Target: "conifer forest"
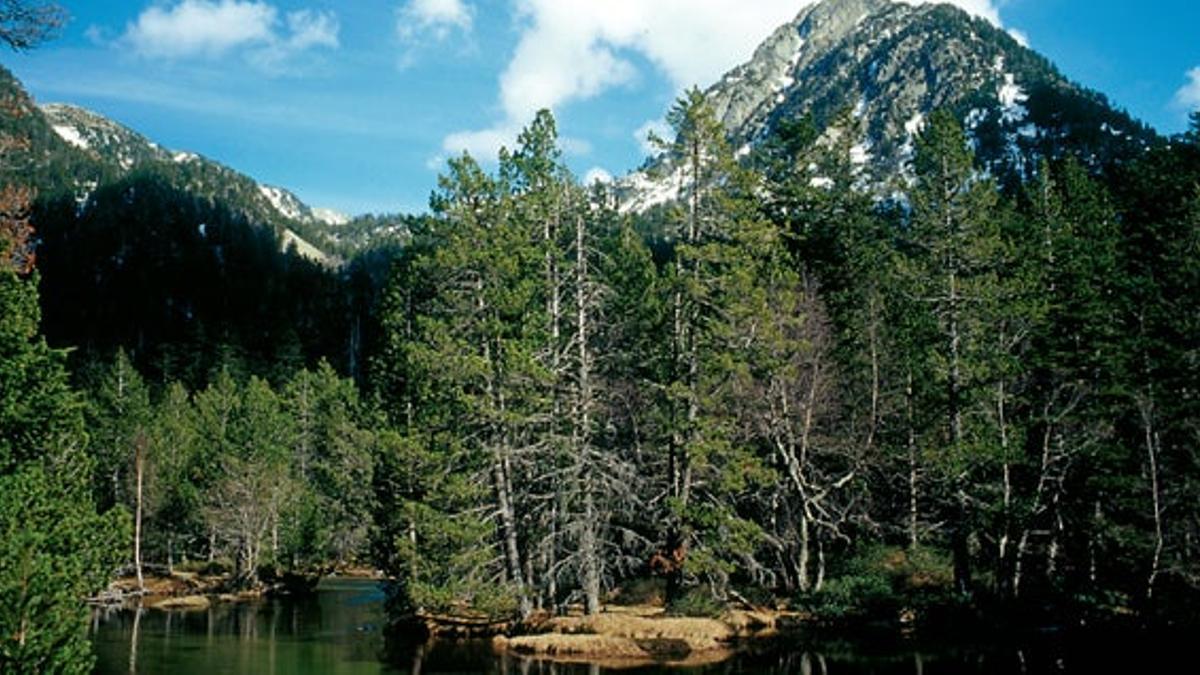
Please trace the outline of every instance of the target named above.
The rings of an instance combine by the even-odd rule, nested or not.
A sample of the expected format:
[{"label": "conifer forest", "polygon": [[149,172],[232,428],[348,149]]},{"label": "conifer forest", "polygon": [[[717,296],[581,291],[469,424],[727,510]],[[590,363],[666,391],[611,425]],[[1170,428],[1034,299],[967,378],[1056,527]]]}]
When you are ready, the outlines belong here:
[{"label": "conifer forest", "polygon": [[[385,581],[388,619],[469,616],[488,623],[602,610],[654,599],[676,616],[716,616],[733,606],[786,607],[835,622],[908,613],[910,622],[1126,621],[1158,626],[1194,620],[1200,596],[1200,112],[1186,133],[1149,140],[1137,153],[1101,158],[1062,147],[1028,162],[984,166],[959,109],[933,111],[913,139],[910,169],[870,186],[852,157],[863,123],[849,108],[788,117],[750,151],[738,152],[701,89],[689,89],[674,102],[647,174],[670,186],[670,197],[642,211],[625,210],[618,185],[583,182],[568,169],[554,115],[542,110],[498,157],[454,156],[445,163],[424,214],[355,221],[367,234],[388,224],[390,235],[338,251],[339,265],[323,264],[278,245],[277,229],[248,215],[233,192],[224,201],[186,191],[188,164],[151,166],[108,178],[82,203],[72,181],[106,170],[44,140],[50,132],[15,79],[4,73],[0,154],[0,672],[93,672],[86,603],[122,577],[139,587],[178,570],[220,573],[228,593],[268,589],[351,569],[375,570]],[[39,45],[59,15],[14,16],[15,8],[49,11],[43,3],[0,2],[0,39],[18,51]]]}]

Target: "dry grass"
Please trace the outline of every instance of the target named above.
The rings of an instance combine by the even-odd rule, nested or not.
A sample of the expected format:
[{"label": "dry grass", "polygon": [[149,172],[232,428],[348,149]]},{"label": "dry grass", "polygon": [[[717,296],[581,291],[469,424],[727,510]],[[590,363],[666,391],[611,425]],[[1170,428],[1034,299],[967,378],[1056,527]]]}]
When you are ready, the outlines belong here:
[{"label": "dry grass", "polygon": [[511,638],[498,637],[493,640],[494,649],[520,656],[544,659],[565,663],[585,663],[599,665],[608,669],[633,668],[656,664],[695,667],[722,662],[734,652],[727,647],[713,648],[702,651],[694,651],[686,643],[674,640],[658,639],[639,640],[623,637],[587,634],[559,634],[552,633]]},{"label": "dry grass", "polygon": [[170,597],[154,597],[148,598],[145,602],[145,606],[156,609],[169,610],[204,610],[209,608],[211,604],[210,600],[207,596],[199,595],[191,595],[193,596]]},{"label": "dry grass", "polygon": [[525,626],[532,634],[509,638],[499,637],[493,642],[497,649],[520,655],[563,661],[598,663],[611,667],[645,665],[649,663],[663,663],[697,665],[721,661],[731,654],[734,643],[741,639],[764,637],[777,634],[784,614],[770,611],[729,611],[719,619],[666,617],[661,608],[643,605],[626,607],[612,606],[594,616],[565,616],[550,618]]}]

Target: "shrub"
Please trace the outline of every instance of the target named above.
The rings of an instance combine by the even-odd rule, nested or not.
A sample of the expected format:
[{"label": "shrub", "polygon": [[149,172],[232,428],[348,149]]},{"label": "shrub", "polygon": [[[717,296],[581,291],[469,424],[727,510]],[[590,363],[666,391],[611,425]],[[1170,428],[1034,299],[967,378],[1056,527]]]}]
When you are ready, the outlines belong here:
[{"label": "shrub", "polygon": [[877,546],[864,549],[847,562],[841,574],[827,582],[819,592],[801,594],[797,599],[797,605],[823,618],[835,620],[885,619],[896,620],[904,609],[910,610],[918,617],[924,616],[929,610],[954,604],[952,563],[945,553],[936,549],[922,548],[911,551],[894,547]]},{"label": "shrub", "polygon": [[721,615],[725,609],[724,604],[715,598],[706,587],[697,587],[688,590],[685,594],[678,598],[667,607],[667,613],[674,616],[715,618]]},{"label": "shrub", "polygon": [[194,573],[203,576],[220,576],[231,573],[233,568],[232,561],[225,559],[216,559],[212,561],[202,560],[193,560],[177,563],[174,567],[174,571],[189,573]]},{"label": "shrub", "polygon": [[641,605],[664,606],[666,584],[664,579],[655,577],[644,577],[629,580],[622,585],[614,600],[617,604],[626,605]]}]

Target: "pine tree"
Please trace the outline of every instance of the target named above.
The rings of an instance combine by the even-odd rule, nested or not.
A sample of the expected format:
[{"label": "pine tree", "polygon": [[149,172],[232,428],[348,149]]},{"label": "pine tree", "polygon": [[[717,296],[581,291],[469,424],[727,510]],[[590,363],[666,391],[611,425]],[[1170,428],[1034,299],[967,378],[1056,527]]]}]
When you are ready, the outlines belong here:
[{"label": "pine tree", "polygon": [[188,391],[180,383],[173,383],[166,388],[154,410],[151,430],[150,455],[155,458],[155,482],[148,497],[158,532],[160,551],[164,556],[169,571],[173,570],[178,554],[183,553],[186,557],[190,543],[203,534],[203,527],[200,521],[200,495],[195,481],[199,451],[197,444],[196,417]]},{"label": "pine tree", "polygon": [[293,558],[313,564],[351,562],[363,553],[367,534],[366,523],[369,517],[373,436],[364,426],[365,418],[356,388],[351,381],[340,378],[327,362],[322,361],[315,371],[303,370],[295,374],[282,395],[284,409],[292,424],[292,455],[289,460],[294,479],[301,490],[299,521],[290,523],[291,536],[288,546]]},{"label": "pine tree", "polygon": [[670,356],[661,385],[666,393],[665,524],[661,550],[655,559],[657,568],[667,576],[669,601],[679,598],[685,577],[706,578],[717,595],[726,593],[734,559],[751,551],[760,531],[737,511],[734,495],[762,476],[761,467],[750,448],[730,441],[729,418],[723,402],[733,346],[744,293],[758,294],[753,285],[755,258],[771,233],[759,217],[753,201],[754,179],[736,163],[721,126],[697,89],[684,94],[667,115],[676,135],[673,143],[665,144],[681,199],[668,214],[676,238],[666,284],[671,314],[669,341]]},{"label": "pine tree", "polygon": [[912,209],[905,271],[916,298],[937,322],[938,341],[926,371],[945,389],[941,401],[944,424],[938,464],[950,491],[949,534],[955,569],[955,583],[960,592],[971,591],[970,538],[974,520],[971,495],[973,475],[984,458],[976,452],[978,436],[968,425],[967,415],[980,396],[983,371],[990,367],[995,346],[987,344],[990,317],[999,299],[998,275],[1003,254],[999,228],[998,194],[993,182],[977,176],[964,132],[952,114],[942,111],[932,114],[918,141],[914,165],[917,181],[911,195]]},{"label": "pine tree", "polygon": [[0,266],[0,537],[5,543],[0,549],[0,670],[7,672],[90,672],[93,657],[86,636],[86,612],[82,600],[100,588],[116,565],[126,557],[127,521],[116,511],[98,516],[90,491],[91,461],[85,453],[81,401],[68,387],[63,354],[50,349],[38,334],[37,277],[20,278],[8,264]]},{"label": "pine tree", "polygon": [[150,435],[152,420],[152,408],[148,388],[124,351],[120,350],[90,395],[87,420],[91,435],[90,449],[95,461],[96,473],[94,481],[97,503],[103,508],[121,505],[134,515],[133,564],[139,587],[144,587],[142,564],[142,542],[148,465],[154,465],[155,459],[150,454]]}]

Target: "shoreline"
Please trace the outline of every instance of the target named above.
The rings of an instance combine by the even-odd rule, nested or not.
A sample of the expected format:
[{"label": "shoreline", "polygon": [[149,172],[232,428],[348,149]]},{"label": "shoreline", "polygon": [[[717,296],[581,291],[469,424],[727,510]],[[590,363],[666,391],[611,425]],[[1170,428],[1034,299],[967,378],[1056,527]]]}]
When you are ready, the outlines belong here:
[{"label": "shoreline", "polygon": [[231,585],[232,577],[227,574],[204,574],[177,570],[168,574],[160,573],[145,575],[145,589],[140,589],[134,576],[122,576],[112,580],[106,588],[95,596],[86,599],[85,603],[90,606],[152,609],[174,611],[202,611],[215,604],[255,602],[270,597],[313,593],[318,584],[326,580],[382,580],[382,575],[376,571],[363,568],[352,568],[329,574],[313,575],[282,575],[276,580],[260,583],[256,588],[236,589]]}]

